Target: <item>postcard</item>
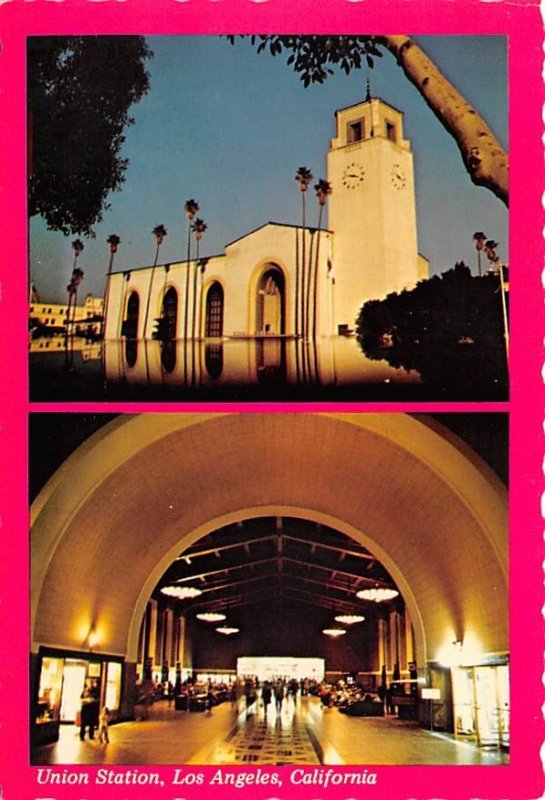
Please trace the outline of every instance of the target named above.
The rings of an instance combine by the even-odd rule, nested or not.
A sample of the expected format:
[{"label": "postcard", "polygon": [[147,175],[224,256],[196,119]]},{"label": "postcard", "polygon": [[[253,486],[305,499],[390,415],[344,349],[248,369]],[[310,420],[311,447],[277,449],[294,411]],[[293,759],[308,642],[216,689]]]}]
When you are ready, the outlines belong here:
[{"label": "postcard", "polygon": [[0,414],[4,471],[0,507],[5,542],[0,582],[2,624],[0,797],[6,800],[193,800],[246,797],[256,800],[525,799],[542,795],[542,377],[542,24],[535,3],[323,1],[179,0],[37,0],[0,3],[1,192],[4,255],[0,296],[6,328]]}]

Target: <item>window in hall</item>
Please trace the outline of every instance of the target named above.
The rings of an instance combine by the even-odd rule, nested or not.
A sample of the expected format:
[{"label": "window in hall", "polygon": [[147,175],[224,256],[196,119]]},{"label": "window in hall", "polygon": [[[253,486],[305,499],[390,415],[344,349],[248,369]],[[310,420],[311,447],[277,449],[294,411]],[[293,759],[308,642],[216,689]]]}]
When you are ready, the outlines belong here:
[{"label": "window in hall", "polygon": [[388,139],[395,142],[397,140],[396,133],[396,128],[395,124],[387,120],[385,121],[386,128],[386,135]]},{"label": "window in hall", "polygon": [[349,144],[357,142],[363,140],[364,136],[364,124],[363,120],[359,120],[348,123],[347,130],[347,140]]}]

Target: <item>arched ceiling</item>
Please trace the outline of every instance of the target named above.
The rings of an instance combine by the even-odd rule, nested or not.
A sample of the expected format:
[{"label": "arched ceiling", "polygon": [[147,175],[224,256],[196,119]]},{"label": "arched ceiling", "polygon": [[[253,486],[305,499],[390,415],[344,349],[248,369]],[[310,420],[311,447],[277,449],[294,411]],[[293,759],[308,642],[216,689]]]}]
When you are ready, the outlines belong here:
[{"label": "arched ceiling", "polygon": [[373,554],[353,540],[333,529],[309,521],[287,517],[266,517],[241,521],[212,532],[181,553],[167,569],[157,585],[154,596],[164,601],[170,589],[199,590],[202,594],[194,598],[171,600],[185,614],[207,611],[222,613],[245,606],[266,602],[278,597],[307,606],[319,606],[338,614],[361,613],[365,603],[357,597],[357,591],[377,587],[397,591],[394,583],[386,570]]},{"label": "arched ceiling", "polygon": [[104,651],[134,657],[138,628],[145,603],[162,575],[179,553],[213,531],[252,518],[296,517],[340,531],[377,556],[401,590],[414,622],[420,660],[432,658],[447,637],[477,636],[485,653],[507,651],[507,521],[505,488],[474,454],[447,431],[403,414],[152,414],[118,417],[79,448],[50,480],[33,505],[32,556],[33,643],[80,649],[91,624],[101,631]]}]

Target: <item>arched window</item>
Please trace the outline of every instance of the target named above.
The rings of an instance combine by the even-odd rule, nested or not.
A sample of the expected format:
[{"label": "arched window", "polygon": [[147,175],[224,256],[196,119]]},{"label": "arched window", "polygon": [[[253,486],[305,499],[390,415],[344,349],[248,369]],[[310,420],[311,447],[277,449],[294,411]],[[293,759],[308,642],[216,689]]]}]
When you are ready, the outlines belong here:
[{"label": "arched window", "polygon": [[259,282],[257,299],[256,332],[263,334],[280,335],[285,332],[284,291],[285,283],[283,273],[276,267],[271,267],[264,272]]},{"label": "arched window", "polygon": [[163,301],[162,308],[163,328],[162,332],[165,340],[170,340],[176,338],[178,306],[178,295],[175,289],[171,286],[164,296]]},{"label": "arched window", "polygon": [[130,295],[127,304],[126,317],[122,325],[121,333],[125,340],[125,356],[128,366],[132,367],[136,364],[138,345],[137,339],[140,301],[137,292],[133,291]]},{"label": "arched window", "polygon": [[129,339],[136,339],[137,337],[139,317],[139,306],[140,304],[138,292],[133,291],[130,295],[127,304],[127,308],[126,317],[123,323],[122,330],[122,335]]},{"label": "arched window", "polygon": [[223,333],[224,294],[222,286],[218,282],[214,282],[208,289],[206,300],[206,312],[205,335],[208,338],[214,338],[221,337]]}]

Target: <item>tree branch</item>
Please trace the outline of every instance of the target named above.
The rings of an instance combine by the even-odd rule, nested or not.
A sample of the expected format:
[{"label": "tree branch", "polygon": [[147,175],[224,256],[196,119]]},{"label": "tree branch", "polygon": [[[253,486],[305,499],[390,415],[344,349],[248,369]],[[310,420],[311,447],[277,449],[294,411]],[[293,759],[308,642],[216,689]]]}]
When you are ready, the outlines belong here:
[{"label": "tree branch", "polygon": [[394,56],[408,79],[413,83],[428,105],[446,129],[456,140],[468,173],[475,184],[487,187],[508,206],[508,156],[485,121],[445,77],[421,48],[407,35],[376,36],[376,41],[384,45]]}]

